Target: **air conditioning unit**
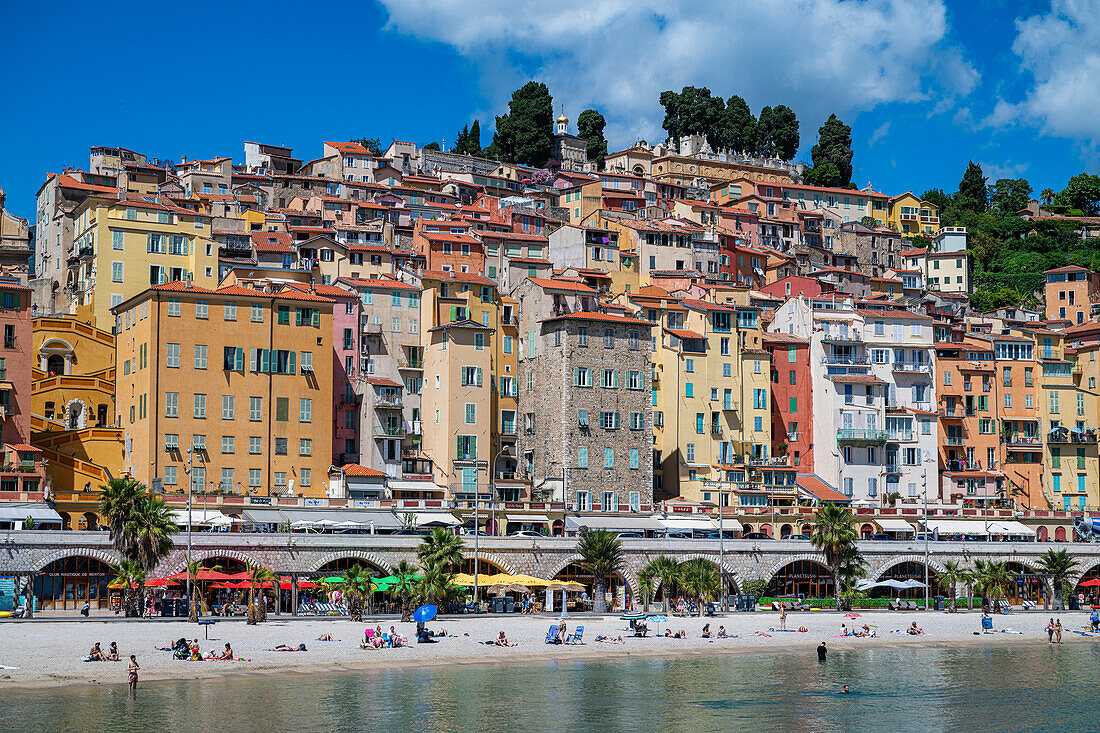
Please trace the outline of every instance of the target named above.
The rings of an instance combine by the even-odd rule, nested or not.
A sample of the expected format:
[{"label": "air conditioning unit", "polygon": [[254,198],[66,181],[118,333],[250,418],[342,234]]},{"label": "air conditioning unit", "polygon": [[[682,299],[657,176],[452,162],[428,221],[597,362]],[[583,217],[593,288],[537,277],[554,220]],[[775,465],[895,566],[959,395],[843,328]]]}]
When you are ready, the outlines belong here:
[{"label": "air conditioning unit", "polygon": [[314,372],[312,366],[302,366],[301,369],[301,373],[304,374],[313,374]]},{"label": "air conditioning unit", "polygon": [[179,449],[178,441],[165,438],[165,450],[170,451],[175,451]]}]

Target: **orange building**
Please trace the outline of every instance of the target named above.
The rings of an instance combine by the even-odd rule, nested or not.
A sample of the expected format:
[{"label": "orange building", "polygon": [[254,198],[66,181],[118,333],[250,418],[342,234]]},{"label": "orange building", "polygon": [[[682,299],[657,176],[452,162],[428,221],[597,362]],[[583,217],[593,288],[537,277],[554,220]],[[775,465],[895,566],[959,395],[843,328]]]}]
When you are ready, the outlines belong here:
[{"label": "orange building", "polygon": [[1045,314],[1047,320],[1067,320],[1075,324],[1080,324],[1090,320],[1091,307],[1100,289],[1100,274],[1079,266],[1069,266],[1045,271]]}]

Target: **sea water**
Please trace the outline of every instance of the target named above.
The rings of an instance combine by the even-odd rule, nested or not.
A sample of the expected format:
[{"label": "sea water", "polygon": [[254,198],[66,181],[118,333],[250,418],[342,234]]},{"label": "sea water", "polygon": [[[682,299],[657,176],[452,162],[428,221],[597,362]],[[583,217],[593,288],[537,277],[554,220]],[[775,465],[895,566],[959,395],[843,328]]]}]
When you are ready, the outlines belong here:
[{"label": "sea water", "polygon": [[143,682],[132,697],[124,686],[82,686],[34,691],[0,690],[0,732],[78,731],[82,732],[241,731],[245,732],[452,731],[596,731],[606,733],[670,730],[733,731],[751,728],[772,731],[1092,731],[1100,729],[1100,646],[1084,643],[1061,646],[966,647],[955,649],[882,648],[830,653],[822,664],[812,649],[805,653],[719,655],[433,667],[353,673],[238,677],[200,681]]}]

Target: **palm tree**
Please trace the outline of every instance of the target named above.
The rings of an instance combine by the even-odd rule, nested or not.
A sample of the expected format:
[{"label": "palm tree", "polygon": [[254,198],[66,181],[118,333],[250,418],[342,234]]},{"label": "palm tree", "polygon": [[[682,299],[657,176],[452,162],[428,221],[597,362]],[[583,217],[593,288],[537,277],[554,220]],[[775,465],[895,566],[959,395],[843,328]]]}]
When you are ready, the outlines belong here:
[{"label": "palm tree", "polygon": [[678,563],[670,557],[663,555],[659,555],[648,563],[645,567],[659,583],[664,613],[670,613],[670,596],[673,584],[676,582],[678,574]]},{"label": "palm tree", "polygon": [[465,545],[463,539],[444,528],[434,528],[430,534],[425,536],[421,544],[417,549],[417,557],[423,566],[435,564],[452,570],[462,565],[463,560],[462,551]]},{"label": "palm tree", "polygon": [[370,582],[369,573],[358,563],[344,571],[343,576],[344,595],[347,599],[348,612],[352,621],[362,622],[363,591],[364,585],[369,586]]},{"label": "palm tree", "polygon": [[938,575],[938,582],[941,589],[947,586],[949,594],[949,612],[954,613],[957,609],[956,605],[957,587],[959,583],[965,582],[966,572],[957,561],[944,561],[944,571]]},{"label": "palm tree", "polygon": [[246,570],[250,584],[249,601],[246,623],[252,625],[266,621],[266,602],[256,603],[256,591],[257,587],[274,578],[275,574],[270,570],[262,566],[246,562]]},{"label": "palm tree", "polygon": [[416,573],[416,568],[410,561],[402,560],[390,568],[390,573],[398,579],[391,587],[391,592],[399,597],[401,602],[401,622],[409,622],[411,618],[411,611],[409,599],[413,586],[412,576]]},{"label": "palm tree", "polygon": [[131,559],[122,559],[116,564],[109,566],[114,577],[110,584],[122,587],[122,604],[125,616],[131,616],[136,614],[135,601],[136,594],[132,585],[137,584],[140,588],[145,580],[145,573],[140,563]]},{"label": "palm tree", "polygon": [[850,574],[854,568],[862,568],[863,563],[862,558],[857,551],[853,553],[858,535],[855,525],[855,517],[848,508],[830,504],[825,504],[817,511],[811,543],[824,554],[826,564],[833,576],[834,592],[837,608],[843,611],[844,607],[841,600],[842,578],[846,571]]},{"label": "palm tree", "polygon": [[126,523],[134,513],[137,504],[146,493],[146,487],[139,482],[127,477],[110,479],[107,485],[100,485],[99,513],[107,520],[111,540],[116,550],[123,556],[129,556],[131,549],[128,543],[130,538],[124,531]]},{"label": "palm tree", "polygon": [[594,574],[594,612],[599,613],[607,613],[606,594],[608,583],[608,576],[617,571],[623,562],[623,552],[621,542],[615,534],[603,529],[596,529],[582,533],[576,549],[582,557],[581,565]]},{"label": "palm tree", "polygon": [[1055,196],[1055,192],[1049,188],[1044,188],[1040,194],[1041,200],[1044,205],[1050,205],[1053,201]]},{"label": "palm tree", "polygon": [[[142,494],[136,502],[123,527],[124,544],[129,548],[128,557],[137,560],[142,566],[146,574],[150,574],[159,562],[170,553],[173,546],[172,534],[178,532],[179,528],[172,519],[172,512],[161,497],[146,494]],[[145,600],[143,588],[142,599],[143,605]]]},{"label": "palm tree", "polygon": [[644,607],[643,609],[645,613],[649,613],[649,607],[651,598],[655,589],[655,576],[647,566],[639,572],[638,581],[639,592],[642,594]]},{"label": "palm tree", "polygon": [[706,602],[718,597],[721,587],[721,578],[718,569],[710,562],[702,558],[696,558],[680,564],[679,583],[698,600],[699,616],[704,616]]},{"label": "palm tree", "polygon": [[1063,599],[1062,584],[1069,574],[1079,564],[1069,554],[1067,550],[1056,550],[1050,549],[1039,558],[1040,572],[1050,577],[1053,587],[1052,610],[1060,610],[1064,608]]},{"label": "palm tree", "polygon": [[452,574],[448,567],[437,561],[431,561],[423,567],[421,577],[412,583],[411,594],[417,604],[431,603],[443,608],[450,593]]},{"label": "palm tree", "polygon": [[975,590],[981,595],[982,599],[983,610],[988,612],[991,610],[999,612],[996,602],[1002,598],[1012,581],[1011,573],[1008,571],[1006,562],[987,561],[976,558],[973,574]]},{"label": "palm tree", "polygon": [[[206,611],[205,607],[198,583],[198,577],[203,568],[201,561],[193,561],[189,560],[185,562],[187,574],[192,586],[192,597],[189,609],[189,621],[192,623],[198,623],[200,611]],[[222,570],[220,565],[214,565],[204,569],[215,571]]]}]

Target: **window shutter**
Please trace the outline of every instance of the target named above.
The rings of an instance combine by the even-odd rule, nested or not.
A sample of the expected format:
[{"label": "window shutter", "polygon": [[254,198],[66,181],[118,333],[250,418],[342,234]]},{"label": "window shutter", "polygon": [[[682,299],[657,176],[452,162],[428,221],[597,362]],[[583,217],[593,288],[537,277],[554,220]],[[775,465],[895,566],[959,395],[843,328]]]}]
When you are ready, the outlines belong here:
[{"label": "window shutter", "polygon": [[249,370],[252,372],[256,372],[258,369],[258,354],[259,350],[253,347],[250,351],[250,359]]},{"label": "window shutter", "polygon": [[244,351],[243,347],[237,347],[235,350],[235,363],[234,365],[236,370],[243,370],[244,366]]},{"label": "window shutter", "polygon": [[481,387],[482,385],[482,368],[478,367],[476,370],[476,386]]},{"label": "window shutter", "polygon": [[580,382],[580,371],[578,367],[574,367],[573,374],[573,386],[579,386]]},{"label": "window shutter", "polygon": [[295,364],[295,360],[296,352],[292,350],[289,353],[289,357],[288,374],[296,374]]},{"label": "window shutter", "polygon": [[271,372],[271,352],[267,349],[260,349],[260,360],[261,364],[260,371],[266,373]]},{"label": "window shutter", "polygon": [[620,412],[614,412],[613,424],[615,429],[620,429]]},{"label": "window shutter", "polygon": [[185,256],[189,255],[190,243],[190,238],[186,237],[182,237],[182,251]]},{"label": "window shutter", "polygon": [[295,308],[295,326],[302,326],[302,308]]},{"label": "window shutter", "polygon": [[313,314],[312,321],[312,325],[315,327],[319,327],[320,323],[320,314],[319,309],[314,309],[312,313]]},{"label": "window shutter", "polygon": [[153,234],[148,232],[147,237],[147,253],[151,253],[153,250]]}]

